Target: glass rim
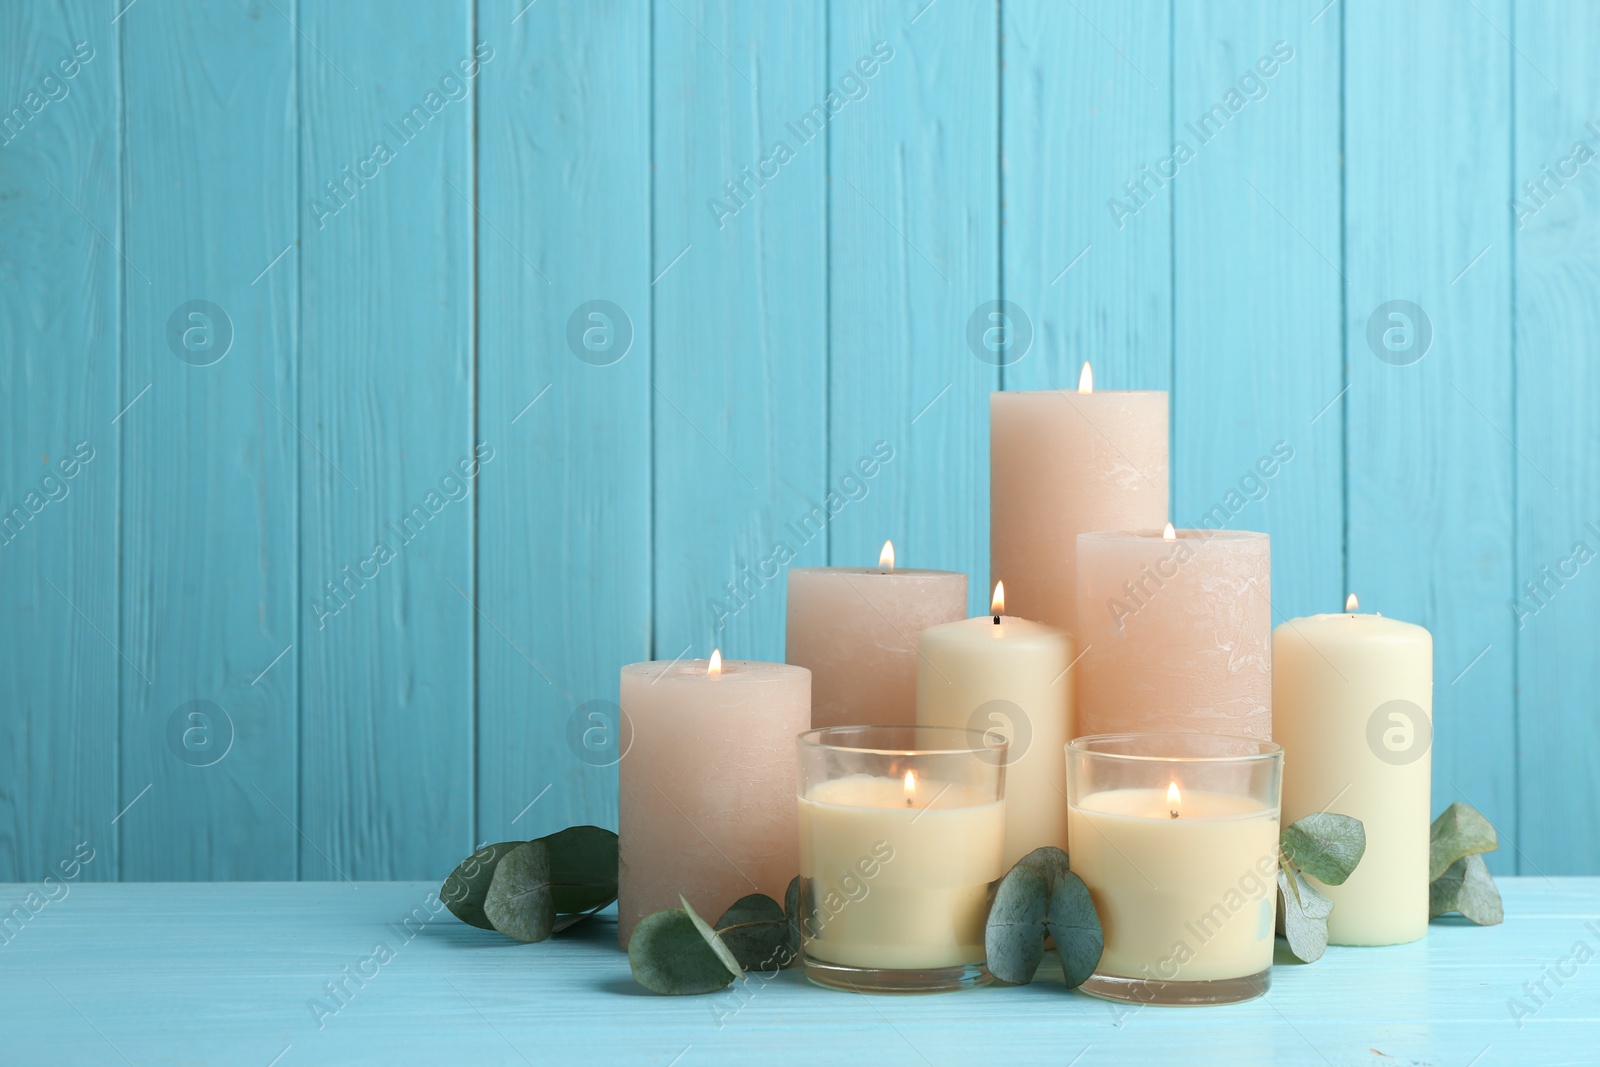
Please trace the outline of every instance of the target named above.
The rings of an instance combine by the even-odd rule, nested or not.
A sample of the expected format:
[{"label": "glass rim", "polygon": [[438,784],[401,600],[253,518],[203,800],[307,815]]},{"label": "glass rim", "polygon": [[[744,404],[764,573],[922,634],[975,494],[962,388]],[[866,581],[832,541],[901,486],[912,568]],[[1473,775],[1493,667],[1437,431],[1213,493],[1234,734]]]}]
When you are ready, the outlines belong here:
[{"label": "glass rim", "polygon": [[[1282,759],[1283,747],[1274,742],[1240,735],[1175,731],[1156,731],[1152,732],[1129,732],[1086,735],[1067,741],[1067,750],[1077,755],[1132,762],[1208,764],[1267,762]],[[1156,740],[1182,739],[1189,742],[1197,737],[1256,746],[1257,751],[1237,754],[1221,755],[1190,754],[1158,755],[1110,751],[1095,746],[1099,744],[1145,739]]]},{"label": "glass rim", "polygon": [[[869,754],[909,756],[971,755],[1010,746],[1007,740],[998,745],[986,742],[987,732],[957,727],[881,724],[869,724],[818,728],[797,734],[797,743],[803,747]],[[827,735],[844,735],[908,730],[918,736],[935,735],[951,741],[948,745],[921,745],[912,747],[871,743],[849,744],[827,739]]]}]

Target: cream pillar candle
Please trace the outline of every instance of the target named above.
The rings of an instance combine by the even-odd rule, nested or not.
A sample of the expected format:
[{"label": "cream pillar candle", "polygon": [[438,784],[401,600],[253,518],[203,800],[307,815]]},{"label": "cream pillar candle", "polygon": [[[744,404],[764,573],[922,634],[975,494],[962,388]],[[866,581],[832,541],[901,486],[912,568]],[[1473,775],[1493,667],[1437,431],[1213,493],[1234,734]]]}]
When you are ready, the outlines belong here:
[{"label": "cream pillar candle", "polygon": [[1355,872],[1340,886],[1316,886],[1335,903],[1329,922],[1330,943],[1348,945],[1384,945],[1413,941],[1426,935],[1428,923],[1432,705],[1432,636],[1424,627],[1369,614],[1356,614],[1356,597],[1351,596],[1345,614],[1322,614],[1286,622],[1274,632],[1274,736],[1285,752],[1283,818],[1289,821],[1326,810],[1359,818],[1365,826],[1367,848]]},{"label": "cream pillar candle", "polygon": [[997,586],[989,615],[929,628],[920,637],[917,685],[917,724],[993,732],[1006,740],[1006,816],[1002,867],[1007,870],[1031,850],[1048,845],[1068,850],[1064,748],[1072,733],[1072,640],[1065,630],[1004,614],[1004,589]]},{"label": "cream pillar candle", "polygon": [[984,936],[992,884],[1004,874],[1001,858],[1004,816],[1002,802],[966,784],[916,779],[861,774],[817,783],[799,801],[801,874],[818,909],[814,936],[807,937],[806,954],[814,960],[858,968],[885,969],[936,969],[981,963],[985,957]]},{"label": "cream pillar candle", "polygon": [[1242,531],[1173,530],[1169,523],[1165,531],[1084,533],[1078,537],[1078,646],[1082,654],[1075,671],[1076,726],[1080,734],[1165,731],[1218,733],[1265,739],[1271,737],[1272,701],[1270,546],[1268,534]]},{"label": "cream pillar candle", "polygon": [[1278,812],[1248,797],[1170,787],[1108,790],[1086,796],[1070,812],[1074,844],[1070,865],[1090,889],[1105,933],[1105,949],[1095,973],[1120,978],[1185,982],[1240,978],[1269,970],[1273,961],[1275,877],[1279,829]]},{"label": "cream pillar candle", "polygon": [[679,893],[712,922],[736,899],[756,891],[780,900],[797,870],[795,737],[810,727],[810,673],[799,666],[743,661],[720,662],[715,654],[712,661],[635,663],[621,671],[621,708],[632,730],[631,744],[620,762],[618,940],[625,948],[638,921],[654,911],[679,906]]},{"label": "cream pillar candle", "polygon": [[1081,532],[1159,526],[1168,516],[1168,393],[1160,392],[1094,391],[1087,362],[1078,389],[991,393],[991,583],[1004,580],[1013,591],[1011,609],[1014,615],[1067,629],[1085,646],[1074,625],[1077,537]]},{"label": "cream pillar candle", "polygon": [[788,574],[786,660],[812,670],[812,726],[816,728],[847,725],[909,725],[915,722],[916,651],[918,638],[927,627],[966,617],[967,577],[960,573],[932,570],[895,570],[892,544],[886,542],[878,568],[794,568]]}]

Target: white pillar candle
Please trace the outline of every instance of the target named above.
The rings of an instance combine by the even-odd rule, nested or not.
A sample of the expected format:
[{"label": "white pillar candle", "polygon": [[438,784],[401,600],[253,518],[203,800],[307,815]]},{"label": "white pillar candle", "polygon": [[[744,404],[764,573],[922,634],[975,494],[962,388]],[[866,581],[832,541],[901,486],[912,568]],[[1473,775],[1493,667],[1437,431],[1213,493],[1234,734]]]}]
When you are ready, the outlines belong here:
[{"label": "white pillar candle", "polygon": [[1274,632],[1274,738],[1284,749],[1283,817],[1289,822],[1324,809],[1361,819],[1366,832],[1366,853],[1349,879],[1339,886],[1316,886],[1335,903],[1329,922],[1330,943],[1346,945],[1385,945],[1413,941],[1427,934],[1428,916],[1433,663],[1431,633],[1419,626],[1370,614],[1357,614],[1353,595],[1344,614],[1321,614],[1286,622]]},{"label": "white pillar candle", "polygon": [[1031,850],[1048,845],[1068,850],[1064,745],[1072,736],[1072,638],[1062,629],[1004,614],[1004,590],[997,586],[989,615],[926,629],[920,640],[917,687],[917,724],[992,732],[1006,740],[1005,832],[1002,865],[1007,870]]},{"label": "white pillar candle", "polygon": [[928,969],[980,964],[985,958],[984,935],[992,884],[1004,874],[1001,861],[1004,815],[1002,802],[968,784],[916,779],[914,773],[900,779],[862,774],[815,783],[799,803],[801,877],[806,880],[816,917],[805,946],[809,958],[850,967],[882,969]]},{"label": "white pillar candle", "polygon": [[1095,974],[1162,982],[1196,982],[1251,977],[1271,968],[1274,951],[1275,874],[1279,832],[1278,811],[1250,797],[1169,787],[1114,789],[1088,794],[1071,808],[1072,867],[1090,890],[1104,930],[1105,948]]},{"label": "white pillar candle", "polygon": [[1133,732],[1200,732],[1269,739],[1272,719],[1270,548],[1268,534],[1242,531],[1173,530],[1169,523],[1165,530],[1084,533],[1078,537],[1078,647],[1082,656],[1075,670],[1077,731],[1081,734]]},{"label": "white pillar candle", "polygon": [[1168,516],[1168,394],[1164,392],[1094,391],[1087,363],[1078,390],[996,392],[991,394],[991,583],[1004,580],[1013,591],[1011,609],[1014,615],[1067,629],[1084,644],[1074,625],[1077,537],[1082,532],[1159,526]]},{"label": "white pillar candle", "polygon": [[812,670],[812,726],[816,728],[850,725],[910,725],[915,723],[916,648],[921,633],[930,626],[958,620],[966,617],[967,576],[955,572],[932,570],[895,570],[892,544],[886,543],[877,568],[794,568],[788,574],[786,661]]},{"label": "white pillar candle", "polygon": [[651,912],[679,906],[680,893],[712,923],[738,898],[756,891],[780,900],[797,869],[795,738],[810,727],[810,674],[802,667],[747,661],[716,662],[638,662],[621,669],[621,708],[631,730],[631,743],[619,764],[619,943],[626,947],[636,924]]}]

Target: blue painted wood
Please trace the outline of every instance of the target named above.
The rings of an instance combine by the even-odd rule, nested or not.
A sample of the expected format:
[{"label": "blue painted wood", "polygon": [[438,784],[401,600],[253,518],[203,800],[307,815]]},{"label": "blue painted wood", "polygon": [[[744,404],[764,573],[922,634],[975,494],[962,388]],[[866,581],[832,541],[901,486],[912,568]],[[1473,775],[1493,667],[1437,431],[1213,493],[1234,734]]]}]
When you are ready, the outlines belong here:
[{"label": "blue painted wood", "polygon": [[[722,643],[744,655],[778,655],[782,594],[769,543],[834,489],[842,507],[793,562],[869,563],[889,536],[906,564],[967,570],[978,610],[986,568],[987,391],[1071,385],[1080,359],[1094,358],[1103,387],[1173,388],[1175,518],[1199,522],[1235,488],[1246,503],[1228,521],[1273,533],[1279,614],[1322,610],[1352,587],[1369,607],[1429,625],[1436,635],[1436,806],[1466,798],[1502,828],[1501,870],[1595,872],[1594,602],[1574,542],[1600,550],[1592,491],[1594,167],[1552,180],[1600,108],[1589,58],[1600,12],[1542,2],[1248,5],[955,0],[750,6],[707,0],[566,4],[460,0],[401,17],[378,5],[71,3],[0,12],[0,341],[0,522],[81,439],[96,457],[0,551],[0,877],[29,877],[94,841],[87,877],[240,878],[437,875],[477,840],[613,820],[616,669],[626,661]],[[1280,38],[1296,53],[1170,180],[1134,205],[1126,188]],[[181,361],[166,340],[172,312],[191,299],[222,307],[234,334],[227,357],[207,368]],[[1434,335],[1420,363],[1382,362],[1366,340],[1372,312],[1394,298],[1421,305]],[[1019,305],[1034,330],[1028,355],[1001,369],[969,346],[972,313],[995,298]],[[575,311],[598,299],[623,309],[633,341],[619,362],[568,341]],[[734,203],[725,190],[804,117],[825,128]],[[375,542],[420,504],[427,527],[368,579]],[[419,102],[429,117],[374,170],[372,147]],[[59,91],[40,79],[81,39],[96,52]],[[439,85],[480,40],[496,51],[467,85]],[[1296,452],[1260,490],[1244,480],[1279,439]],[[880,439],[896,453],[870,482],[843,478]],[[235,741],[214,767],[198,760],[224,712]],[[470,479],[445,484],[480,441],[495,452]],[[1546,184],[1523,227],[1512,204],[1527,180]],[[729,580],[750,602],[715,625]]]},{"label": "blue painted wood", "polygon": [[[827,131],[877,103],[874,90],[897,72],[870,61],[866,75],[844,56],[827,63],[823,0],[779,5],[661,0],[655,6],[654,125],[655,186],[652,283],[654,334],[653,450],[657,483],[673,489],[655,497],[655,651],[659,658],[706,657],[716,645],[735,658],[783,661],[784,567],[826,565],[829,530],[811,514],[826,514],[828,492],[847,500],[852,487],[873,488],[843,459],[828,470]],[[842,110],[831,115],[830,95]]]},{"label": "blue painted wood", "polygon": [[118,652],[117,539],[120,387],[121,197],[117,134],[121,108],[117,37],[107,30],[110,3],[87,0],[61,5],[50,20],[37,20],[20,4],[0,9],[0,271],[0,471],[0,870],[8,876],[40,877],[73,858],[75,845],[88,840],[97,855],[82,876],[99,880],[117,877],[117,831],[110,823],[121,804],[117,776],[117,695],[124,664]]},{"label": "blue painted wood", "polygon": [[1575,20],[1566,4],[1517,3],[1515,37],[1520,55],[1510,63],[1515,97],[1512,226],[1515,254],[1515,346],[1517,545],[1508,613],[1514,618],[1519,693],[1517,830],[1524,871],[1554,873],[1600,870],[1600,835],[1570,829],[1600,806],[1600,786],[1590,766],[1600,747],[1600,722],[1593,713],[1593,695],[1600,686],[1600,664],[1594,654],[1600,592],[1588,565],[1600,548],[1600,500],[1595,471],[1596,403],[1600,393],[1597,356],[1600,316],[1593,297],[1600,279],[1600,191],[1594,171],[1600,146],[1600,73],[1592,62],[1600,28],[1593,20]]},{"label": "blue painted wood", "polygon": [[[301,874],[308,878],[415,876],[448,867],[473,846],[473,604],[474,482],[493,445],[478,446],[474,429],[473,89],[494,68],[476,50],[470,9],[460,4],[414,11],[405,21],[401,46],[377,28],[390,22],[387,4],[307,5],[299,29],[312,44],[302,49],[301,212],[302,365],[296,422],[305,436],[298,455],[301,492],[301,649],[299,838]],[[292,798],[272,798],[288,812]]]},{"label": "blue painted wood", "polygon": [[[1453,3],[1402,5],[1350,1],[1341,7],[1345,18],[1346,285],[1348,583],[1366,608],[1427,626],[1435,638],[1433,789],[1435,811],[1456,800],[1471,803],[1501,828],[1503,847],[1490,866],[1516,870],[1514,626],[1504,601],[1512,584],[1513,473],[1512,416],[1510,216],[1506,208],[1510,144],[1510,15],[1506,3],[1478,4],[1467,19]],[[1389,301],[1410,301],[1431,324],[1431,345],[1423,354],[1420,334],[1407,337],[1405,319],[1389,319]],[[1420,315],[1400,307],[1397,313],[1422,323]]]},{"label": "blue painted wood", "polygon": [[[63,1064],[341,1064],[709,1063],[714,1062],[909,1063],[1245,1064],[1268,1063],[1591,1064],[1597,1024],[1594,951],[1600,943],[1600,879],[1502,880],[1506,922],[1491,929],[1438,921],[1422,942],[1389,948],[1331,948],[1317,964],[1276,966],[1265,998],[1230,1007],[1132,1010],[1065,990],[1047,958],[1035,984],[922,997],[858,996],[810,986],[793,970],[704,997],[652,997],[633,983],[611,920],[603,918],[542,944],[524,946],[456,922],[436,901],[437,882],[273,885],[77,885],[22,926],[3,947],[0,992],[8,1006],[7,1062]],[[0,885],[0,904],[9,909],[30,886]]]},{"label": "blue painted wood", "polygon": [[829,63],[841,72],[860,61],[881,60],[869,98],[843,107],[828,125],[830,163],[829,356],[829,471],[842,474],[883,445],[894,451],[865,498],[841,508],[831,524],[830,562],[836,565],[871,565],[886,537],[896,541],[899,565],[954,570],[976,577],[969,589],[973,613],[987,610],[988,535],[987,393],[999,387],[999,368],[967,346],[968,320],[1000,295],[998,253],[997,8],[980,0],[959,0],[923,5],[833,2],[829,13]]},{"label": "blue painted wood", "polygon": [[1171,5],[1163,0],[1063,4],[1052,0],[1010,0],[1002,5],[1002,232],[1004,293],[1026,315],[1033,339],[1026,353],[1009,355],[1000,375],[1007,389],[1073,388],[1083,361],[1091,360],[1101,389],[1171,389],[1172,319],[1172,195],[1155,187],[1127,214],[1126,184],[1171,152]]},{"label": "blue painted wood", "polygon": [[1177,5],[1174,35],[1185,47],[1175,50],[1175,149],[1150,164],[1157,179],[1174,172],[1167,195],[1175,197],[1174,518],[1183,526],[1261,530],[1272,535],[1271,593],[1276,621],[1340,608],[1343,602],[1342,408],[1341,298],[1340,33],[1333,16],[1311,23],[1299,8],[1268,1],[1243,5]]},{"label": "blue painted wood", "polygon": [[480,433],[498,452],[481,476],[477,640],[479,709],[478,830],[480,841],[539,836],[578,822],[616,826],[619,669],[650,656],[651,333],[650,302],[649,6],[642,0],[619,0],[583,6],[507,0],[479,7],[479,35],[497,49],[478,86]]},{"label": "blue painted wood", "polygon": [[293,573],[299,543],[296,473],[297,282],[291,245],[295,240],[295,34],[283,18],[242,3],[225,3],[194,11],[162,5],[131,9],[118,21],[124,65],[125,327],[123,338],[124,458],[120,642],[123,648],[120,781],[121,876],[128,879],[288,879],[296,874],[295,793],[296,621]]}]

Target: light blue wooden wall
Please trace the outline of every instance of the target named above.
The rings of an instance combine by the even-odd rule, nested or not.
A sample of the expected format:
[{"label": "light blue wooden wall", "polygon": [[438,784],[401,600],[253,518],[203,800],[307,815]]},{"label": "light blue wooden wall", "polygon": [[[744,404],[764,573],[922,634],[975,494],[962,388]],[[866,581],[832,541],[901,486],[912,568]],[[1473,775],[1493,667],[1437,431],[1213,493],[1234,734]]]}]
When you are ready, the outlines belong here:
[{"label": "light blue wooden wall", "polygon": [[[1102,387],[1171,389],[1175,520],[1193,524],[1221,505],[1233,525],[1272,533],[1277,617],[1337,609],[1349,588],[1370,608],[1425,624],[1436,634],[1435,804],[1469,800],[1502,829],[1497,871],[1598,872],[1600,537],[1600,242],[1600,9],[1536,0],[1187,3],[1035,0],[482,0],[410,5],[316,0],[29,0],[0,7],[0,454],[0,756],[0,880],[34,878],[89,839],[97,879],[435,878],[477,842],[614,819],[617,667],[650,656],[782,657],[783,564],[868,563],[891,536],[904,564],[968,571],[975,611],[987,596],[987,392],[1070,385],[1087,357]],[[1374,354],[1368,323],[1391,300],[1420,306],[1432,337],[1423,359]],[[995,299],[1019,308],[1029,346],[980,355],[968,343],[969,320]],[[1252,473],[1276,445],[1294,455],[1271,480]],[[837,512],[819,532],[798,532],[832,492]],[[854,470],[874,449],[893,453],[870,480]]]}]

